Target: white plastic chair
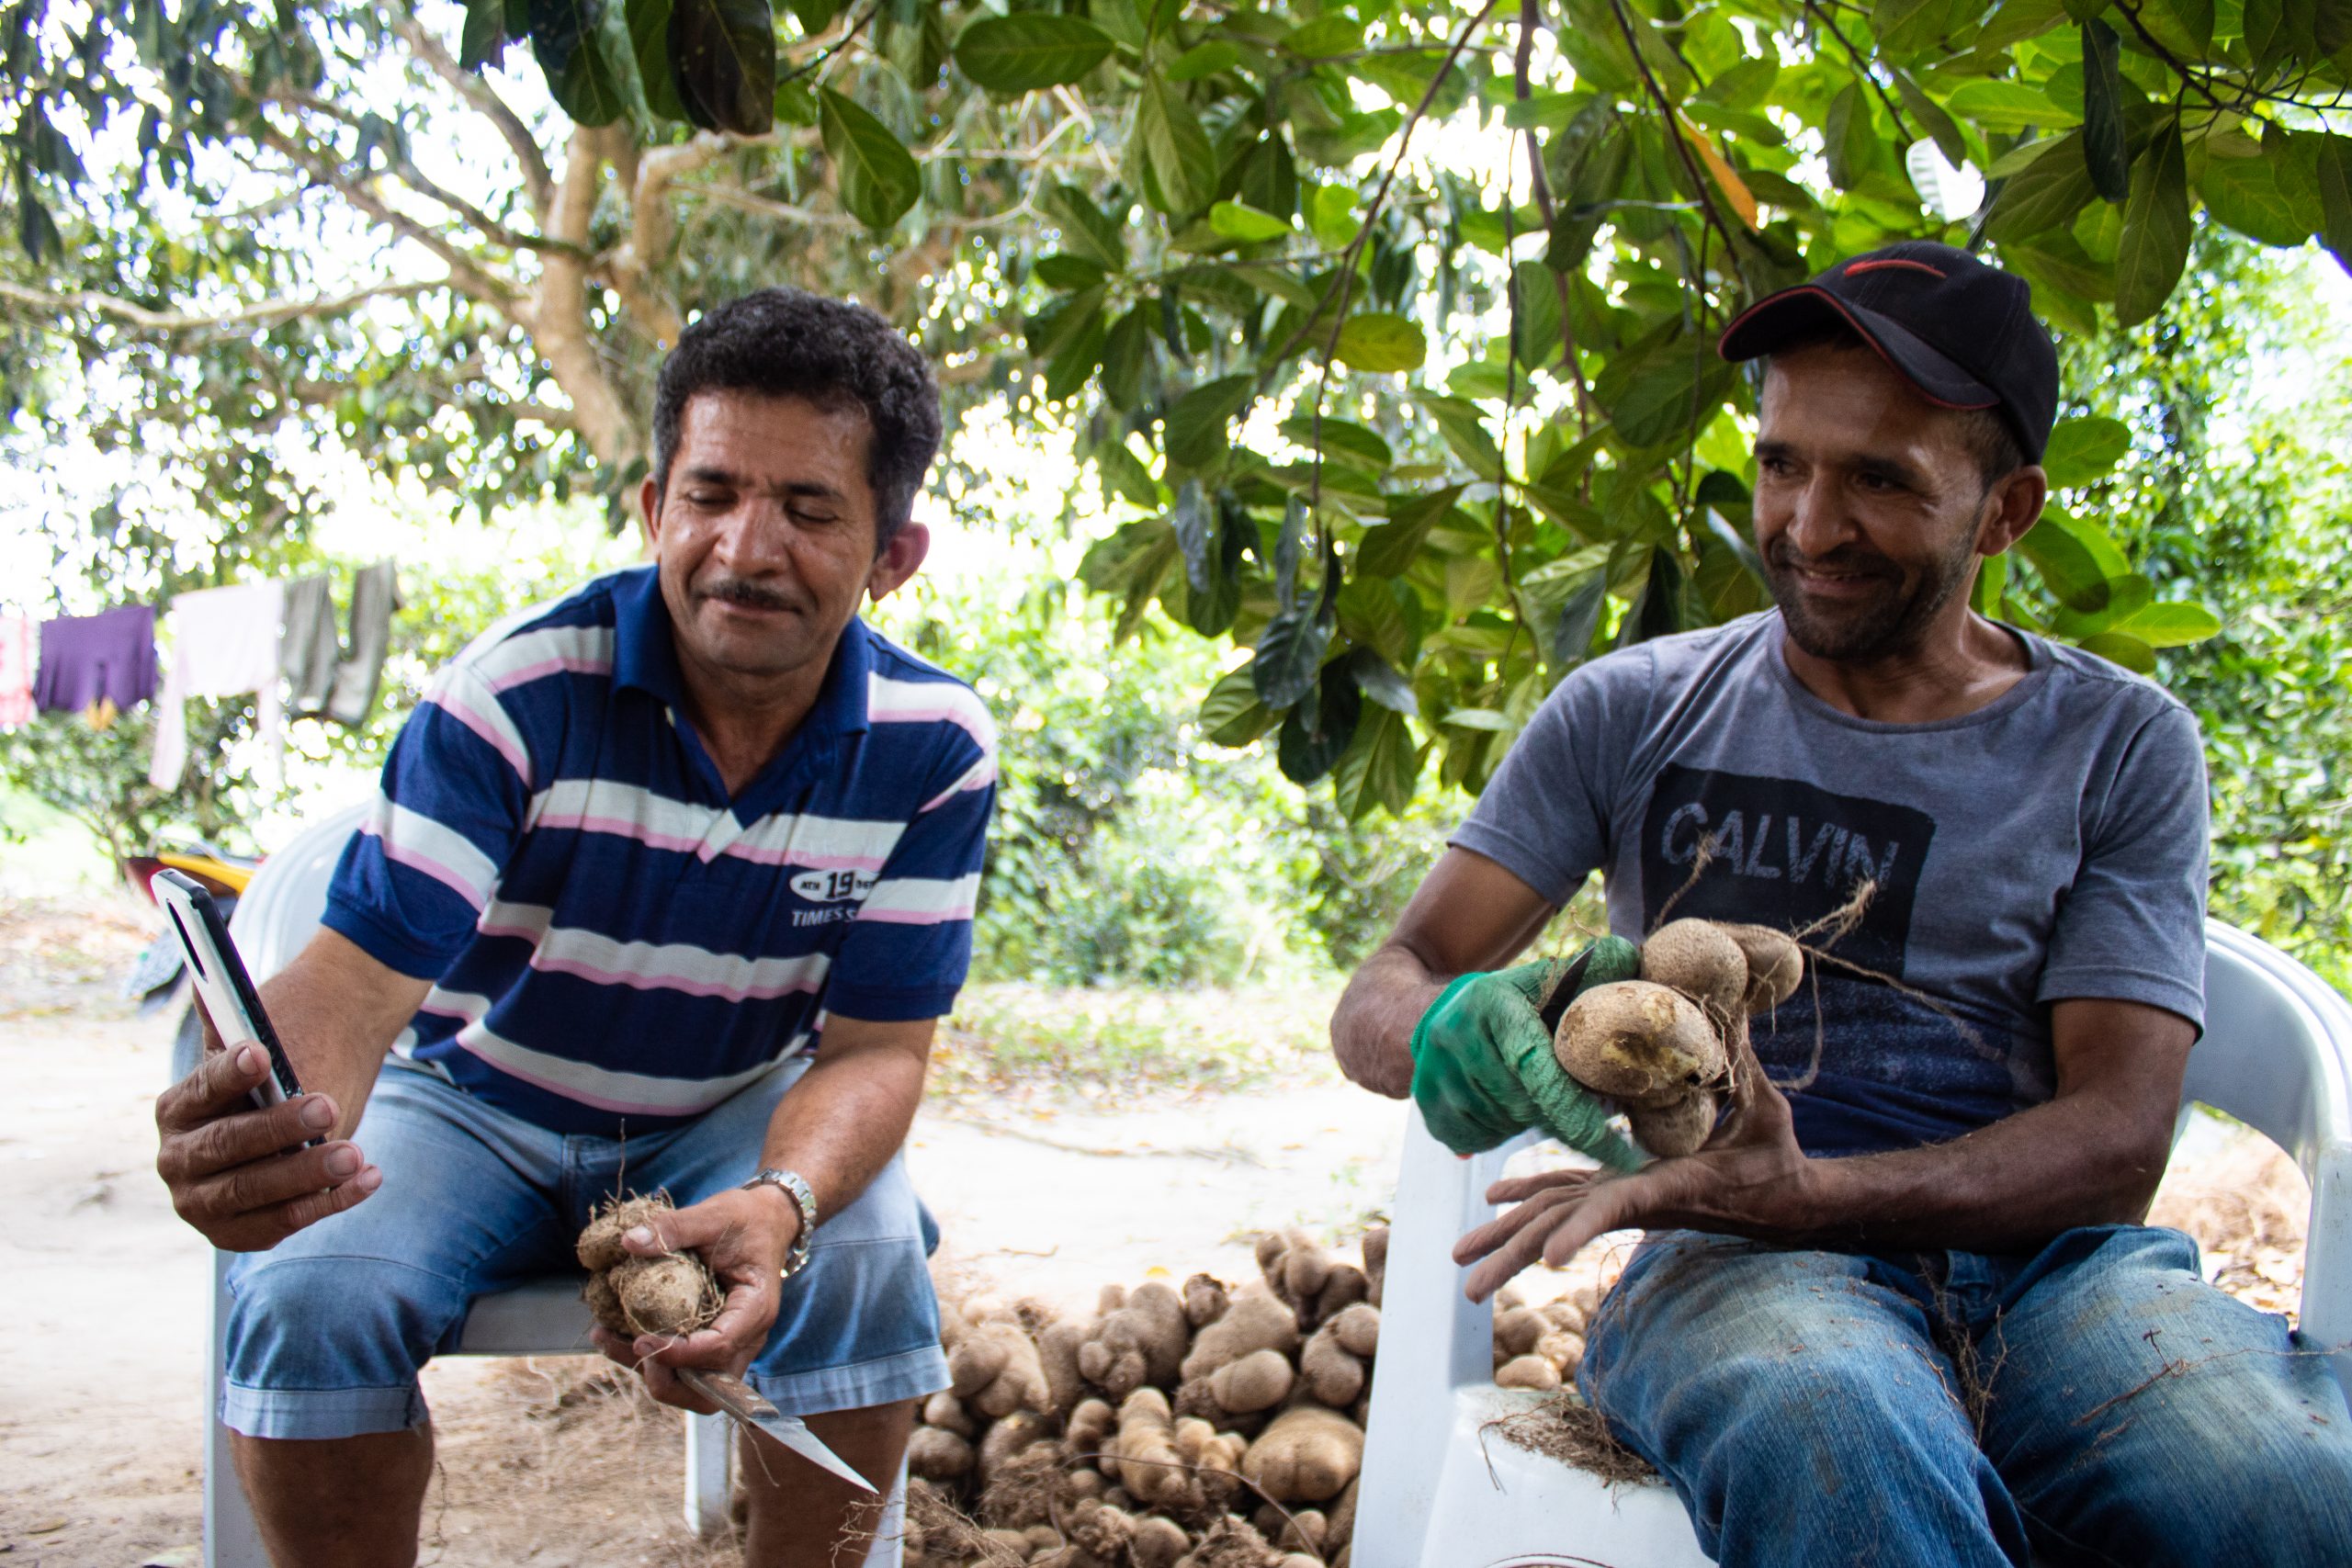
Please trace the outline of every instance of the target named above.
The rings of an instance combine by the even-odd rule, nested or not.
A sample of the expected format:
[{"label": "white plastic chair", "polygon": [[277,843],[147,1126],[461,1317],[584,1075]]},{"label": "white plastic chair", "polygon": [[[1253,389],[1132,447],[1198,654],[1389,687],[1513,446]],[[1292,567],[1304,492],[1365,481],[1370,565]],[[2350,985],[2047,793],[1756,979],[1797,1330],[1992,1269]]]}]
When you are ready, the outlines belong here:
[{"label": "white plastic chair", "polygon": [[[366,817],[365,806],[341,811],[305,829],[284,850],[269,857],[238,902],[231,921],[232,936],[257,984],[285,966],[319,929],[330,880],[345,843]],[[232,1461],[229,1431],[216,1417],[226,1367],[227,1271],[231,1255],[217,1252],[204,1400],[204,1562],[207,1568],[267,1568],[268,1562]],[[498,1356],[577,1354],[588,1351],[591,1318],[580,1293],[582,1275],[552,1276],[471,1303],[457,1354]],[[683,1517],[698,1537],[716,1533],[728,1520],[733,1447],[727,1416],[687,1415]],[[901,1560],[904,1470],[866,1560],[866,1568],[897,1568]],[[192,1061],[175,1065],[175,1077],[185,1074]]]},{"label": "white plastic chair", "polygon": [[[1416,1109],[1410,1118],[1398,1179],[1352,1556],[1353,1568],[1495,1568],[1600,1562],[1621,1568],[1699,1568],[1707,1563],[1679,1498],[1663,1483],[1617,1487],[1481,1431],[1488,1421],[1528,1407],[1532,1398],[1491,1383],[1491,1307],[1467,1303],[1450,1249],[1461,1235],[1494,1215],[1483,1194],[1521,1141],[1471,1159],[1458,1159],[1429,1135]],[[2352,1007],[2301,964],[2257,939],[2221,922],[2208,922],[2207,1029],[2188,1063],[2181,1114],[2201,1102],[2255,1127],[2296,1158],[2312,1188],[2300,1325],[2312,1344],[2328,1347],[2337,1380],[2352,1392]]]}]

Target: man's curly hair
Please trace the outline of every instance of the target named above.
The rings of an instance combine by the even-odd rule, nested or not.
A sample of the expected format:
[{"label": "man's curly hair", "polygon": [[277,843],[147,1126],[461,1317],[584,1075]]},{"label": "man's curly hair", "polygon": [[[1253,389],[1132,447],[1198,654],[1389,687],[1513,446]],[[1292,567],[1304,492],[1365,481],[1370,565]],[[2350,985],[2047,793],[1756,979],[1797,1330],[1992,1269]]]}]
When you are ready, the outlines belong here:
[{"label": "man's curly hair", "polygon": [[926,360],[908,340],[874,310],[780,286],[753,291],[707,312],[687,328],[663,363],[658,379],[653,415],[653,479],[657,496],[664,495],[684,408],[696,392],[736,389],[773,397],[797,396],[830,409],[859,409],[870,426],[866,477],[876,500],[877,555],[910,520],[913,502],[941,442],[942,427],[937,388]]}]

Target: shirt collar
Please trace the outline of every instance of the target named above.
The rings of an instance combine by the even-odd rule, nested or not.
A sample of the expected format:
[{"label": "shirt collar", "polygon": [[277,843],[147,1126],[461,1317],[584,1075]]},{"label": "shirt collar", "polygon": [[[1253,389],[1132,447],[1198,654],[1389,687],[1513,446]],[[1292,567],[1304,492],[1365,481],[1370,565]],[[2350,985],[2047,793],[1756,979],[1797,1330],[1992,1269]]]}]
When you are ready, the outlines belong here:
[{"label": "shirt collar", "polygon": [[[657,567],[647,566],[620,572],[612,594],[616,609],[615,684],[642,690],[681,714],[684,710],[683,677],[675,648],[673,625],[661,590]],[[873,661],[870,634],[860,618],[854,617],[842,630],[819,696],[797,733],[809,736],[860,732],[869,728],[868,697]]]}]

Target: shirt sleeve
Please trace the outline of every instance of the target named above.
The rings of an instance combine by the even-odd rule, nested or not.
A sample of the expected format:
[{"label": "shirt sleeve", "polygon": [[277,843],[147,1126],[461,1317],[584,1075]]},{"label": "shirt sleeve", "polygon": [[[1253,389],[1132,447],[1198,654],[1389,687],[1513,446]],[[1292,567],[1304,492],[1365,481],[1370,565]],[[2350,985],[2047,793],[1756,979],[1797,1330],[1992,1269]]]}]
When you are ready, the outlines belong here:
[{"label": "shirt sleeve", "polygon": [[2196,720],[2185,709],[2168,704],[2130,738],[2101,807],[2087,825],[2082,865],[2060,905],[2037,998],[2045,1002],[2078,997],[2130,1000],[2165,1009],[2203,1028],[2206,939],[2204,926],[2208,880],[2208,800],[2204,759]]},{"label": "shirt sleeve", "polygon": [[953,750],[931,784],[929,797],[901,835],[845,934],[830,974],[824,1007],[829,1014],[873,1021],[902,1021],[942,1017],[949,1011],[968,971],[972,950],[972,929],[995,793],[997,761],[994,737],[990,734]]},{"label": "shirt sleeve", "polygon": [[1566,905],[1591,873],[1607,863],[1611,827],[1631,746],[1644,721],[1656,668],[1654,649],[1639,647],[1577,667],[1555,688],[1498,768],[1471,813],[1448,841],[1499,863],[1555,907]]},{"label": "shirt sleeve", "polygon": [[347,845],[331,884],[323,922],[390,967],[413,977],[437,981],[464,949],[524,829],[533,764],[521,729],[495,693],[470,669],[455,664],[444,671],[400,731],[382,772],[378,796],[359,834]]}]

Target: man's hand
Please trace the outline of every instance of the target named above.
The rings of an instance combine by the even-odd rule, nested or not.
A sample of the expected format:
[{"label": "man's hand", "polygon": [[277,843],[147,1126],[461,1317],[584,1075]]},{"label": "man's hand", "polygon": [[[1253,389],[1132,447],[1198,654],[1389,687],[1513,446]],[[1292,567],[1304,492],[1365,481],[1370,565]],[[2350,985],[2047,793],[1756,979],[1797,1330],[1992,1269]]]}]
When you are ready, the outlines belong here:
[{"label": "man's hand", "polygon": [[1733,1113],[1704,1146],[1692,1155],[1657,1161],[1632,1173],[1564,1171],[1498,1181],[1487,1191],[1488,1201],[1519,1206],[1462,1237],[1453,1254],[1458,1265],[1478,1264],[1466,1283],[1469,1298],[1482,1301],[1539,1259],[1557,1269],[1599,1235],[1623,1229],[1689,1227],[1769,1239],[1792,1239],[1810,1209],[1810,1178],[1815,1168],[1796,1141],[1788,1101],[1764,1076],[1751,1051],[1743,1050],[1736,1065]]},{"label": "man's hand", "polygon": [[778,1311],[780,1269],[799,1234],[798,1211],[789,1195],[771,1187],[729,1190],[687,1208],[665,1213],[624,1234],[623,1246],[640,1258],[695,1250],[726,1292],[718,1315],[709,1325],[683,1337],[642,1336],[631,1340],[598,1327],[592,1339],[609,1359],[639,1371],[651,1395],[660,1402],[707,1414],[717,1408],[681,1384],[672,1369],[687,1366],[741,1374],[762,1348]]},{"label": "man's hand", "polygon": [[382,1177],[353,1143],[336,1140],[308,1150],[300,1145],[336,1125],[338,1107],[325,1095],[305,1094],[266,1111],[254,1109],[247,1097],[268,1071],[266,1055],[260,1046],[245,1043],[233,1051],[212,1050],[187,1077],[165,1090],[155,1104],[160,1147],[155,1168],[169,1190],[175,1213],[217,1247],[228,1251],[264,1251],[300,1229],[356,1204],[379,1187]]},{"label": "man's hand", "polygon": [[1461,975],[1430,1005],[1411,1036],[1412,1093],[1432,1134],[1458,1155],[1484,1151],[1534,1125],[1577,1150],[1623,1169],[1636,1162],[1634,1153],[1608,1124],[1609,1109],[1560,1069],[1553,1051],[1553,1031],[1544,1023],[1543,1010],[1595,985],[1633,978],[1639,974],[1639,950],[1631,942],[1610,936],[1593,943],[1573,962],[1539,961],[1498,972]]}]

